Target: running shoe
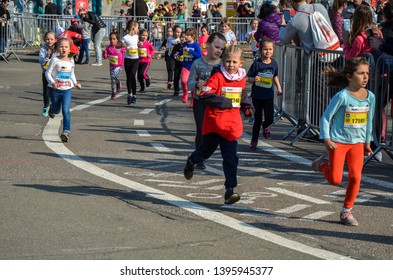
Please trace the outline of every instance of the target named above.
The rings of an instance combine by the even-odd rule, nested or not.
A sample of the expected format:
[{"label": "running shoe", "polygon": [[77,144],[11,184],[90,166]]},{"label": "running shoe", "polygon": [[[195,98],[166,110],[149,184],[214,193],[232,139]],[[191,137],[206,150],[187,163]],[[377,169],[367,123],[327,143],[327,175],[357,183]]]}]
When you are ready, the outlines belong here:
[{"label": "running shoe", "polygon": [[340,213],[340,221],[344,224],[350,226],[358,226],[358,223],[356,219],[355,219],[351,210],[343,212]]}]

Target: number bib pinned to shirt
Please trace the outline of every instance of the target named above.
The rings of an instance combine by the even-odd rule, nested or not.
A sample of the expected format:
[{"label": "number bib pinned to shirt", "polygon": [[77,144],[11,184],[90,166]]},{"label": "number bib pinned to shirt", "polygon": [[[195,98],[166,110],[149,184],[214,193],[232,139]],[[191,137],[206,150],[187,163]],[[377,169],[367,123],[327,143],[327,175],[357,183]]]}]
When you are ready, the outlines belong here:
[{"label": "number bib pinned to shirt", "polygon": [[271,72],[263,72],[265,73],[260,72],[259,74],[258,72],[258,77],[260,77],[261,78],[257,81],[255,81],[255,85],[259,87],[266,88],[272,88],[273,84],[273,73]]},{"label": "number bib pinned to shirt", "polygon": [[118,56],[110,55],[108,55],[108,59],[111,65],[118,65]]},{"label": "number bib pinned to shirt", "polygon": [[138,48],[130,48],[128,49],[127,50],[127,54],[131,56],[133,58],[138,58]]},{"label": "number bib pinned to shirt", "polygon": [[238,87],[222,87],[222,96],[227,97],[225,98],[231,99],[232,103],[232,105],[234,108],[238,108],[240,107],[242,92],[242,88]]},{"label": "number bib pinned to shirt", "polygon": [[147,57],[147,49],[145,48],[139,48],[138,51],[139,57]]},{"label": "number bib pinned to shirt", "polygon": [[368,122],[368,117],[369,107],[347,107],[345,113],[344,123],[344,127],[349,128],[362,128],[366,126]]}]

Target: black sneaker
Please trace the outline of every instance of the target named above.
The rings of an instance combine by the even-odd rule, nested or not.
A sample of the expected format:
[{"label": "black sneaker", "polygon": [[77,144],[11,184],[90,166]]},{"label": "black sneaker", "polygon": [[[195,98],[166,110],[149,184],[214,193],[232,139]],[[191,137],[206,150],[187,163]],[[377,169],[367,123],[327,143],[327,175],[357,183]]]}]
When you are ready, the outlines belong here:
[{"label": "black sneaker", "polygon": [[240,200],[240,195],[234,192],[233,188],[227,188],[225,194],[225,199],[224,203],[227,204],[233,204]]},{"label": "black sneaker", "polygon": [[149,87],[151,83],[150,76],[146,81],[146,87]]},{"label": "black sneaker", "polygon": [[173,95],[175,96],[179,96],[180,91],[179,93],[179,91],[175,91]]},{"label": "black sneaker", "polygon": [[127,97],[127,103],[129,106],[132,102],[132,97],[133,96],[129,95]]},{"label": "black sneaker", "polygon": [[63,132],[60,137],[61,137],[62,142],[68,142],[69,140],[69,133],[65,132]]},{"label": "black sneaker", "polygon": [[145,89],[141,89],[140,88],[139,93],[145,93],[146,92]]},{"label": "black sneaker", "polygon": [[132,95],[134,96],[131,96],[131,103],[136,103],[136,96]]},{"label": "black sneaker", "polygon": [[50,118],[55,118],[55,114],[54,114],[49,111],[48,115],[49,115]]},{"label": "black sneaker", "polygon": [[188,157],[186,164],[184,168],[184,177],[188,180],[192,179],[194,171],[194,164],[191,163],[190,157]]}]

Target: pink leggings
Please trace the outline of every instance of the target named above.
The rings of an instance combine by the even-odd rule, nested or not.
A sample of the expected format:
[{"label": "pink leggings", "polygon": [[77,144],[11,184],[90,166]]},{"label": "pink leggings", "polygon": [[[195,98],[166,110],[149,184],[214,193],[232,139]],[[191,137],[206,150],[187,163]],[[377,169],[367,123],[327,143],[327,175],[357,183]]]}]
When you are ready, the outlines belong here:
[{"label": "pink leggings", "polygon": [[335,142],[338,148],[329,152],[329,163],[322,163],[320,168],[328,182],[332,185],[338,185],[341,183],[342,179],[345,161],[347,161],[348,169],[348,184],[346,194],[344,201],[344,208],[352,208],[359,191],[362,174],[362,171],[364,159],[364,143],[350,144],[344,144]]},{"label": "pink leggings", "polygon": [[188,87],[187,83],[189,78],[190,70],[189,70],[186,68],[182,68],[181,75],[181,84],[183,92],[183,94],[187,94],[188,92]]}]

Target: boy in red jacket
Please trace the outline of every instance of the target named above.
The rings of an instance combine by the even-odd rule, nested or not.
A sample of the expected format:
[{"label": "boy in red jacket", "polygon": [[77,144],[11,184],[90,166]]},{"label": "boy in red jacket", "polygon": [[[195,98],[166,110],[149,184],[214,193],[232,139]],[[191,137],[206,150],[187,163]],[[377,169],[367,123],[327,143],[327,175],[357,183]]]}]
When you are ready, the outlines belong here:
[{"label": "boy in red jacket", "polygon": [[234,189],[237,185],[237,168],[238,164],[237,149],[237,139],[243,134],[243,127],[240,109],[243,110],[246,116],[251,116],[252,105],[246,99],[243,90],[246,85],[246,71],[242,68],[244,61],[242,51],[238,45],[231,45],[226,50],[223,56],[223,64],[218,71],[214,71],[200,94],[200,98],[206,105],[206,109],[202,129],[203,138],[202,143],[188,158],[184,170],[184,175],[187,180],[192,179],[195,164],[205,161],[212,155],[219,145],[223,159],[223,166],[225,177],[225,204],[232,204],[240,200],[240,195],[234,192]]}]

